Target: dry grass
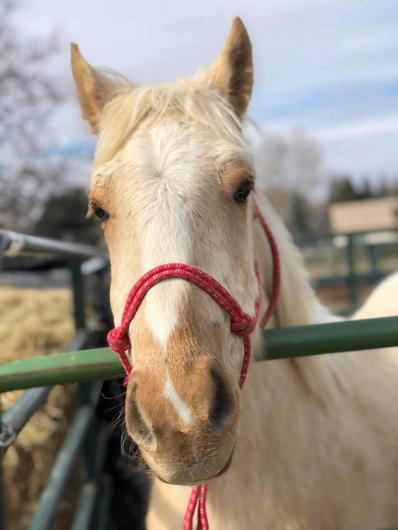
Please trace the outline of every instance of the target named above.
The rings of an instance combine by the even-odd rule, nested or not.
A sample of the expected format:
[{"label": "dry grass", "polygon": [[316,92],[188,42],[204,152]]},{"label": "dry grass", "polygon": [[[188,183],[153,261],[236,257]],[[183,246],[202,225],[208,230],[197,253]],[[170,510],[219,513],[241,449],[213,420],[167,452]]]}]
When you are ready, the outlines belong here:
[{"label": "dry grass", "polygon": [[[4,458],[3,465],[7,511],[6,516],[6,529],[23,530],[28,526],[42,490],[48,479],[49,473],[58,450],[61,445],[73,414],[74,398],[74,386],[56,386],[52,391],[46,404],[38,410],[18,437],[16,442],[7,452]],[[70,292],[65,289],[17,289],[0,287],[0,358],[2,362],[61,351],[73,336],[72,305]],[[52,528],[59,530],[68,528],[71,510],[71,499],[65,498]],[[0,395],[0,405],[4,411],[13,404],[22,393],[18,391]]]}]

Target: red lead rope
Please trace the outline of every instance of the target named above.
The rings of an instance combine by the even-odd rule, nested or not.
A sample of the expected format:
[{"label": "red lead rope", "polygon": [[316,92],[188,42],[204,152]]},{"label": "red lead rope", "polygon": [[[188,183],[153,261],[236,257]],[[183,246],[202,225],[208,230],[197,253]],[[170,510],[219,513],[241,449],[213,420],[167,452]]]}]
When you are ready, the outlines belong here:
[{"label": "red lead rope", "polygon": [[[129,335],[129,327],[142,301],[149,290],[159,282],[172,278],[180,278],[195,284],[209,294],[230,317],[230,328],[231,332],[243,338],[244,351],[239,384],[241,388],[245,381],[251,357],[251,335],[255,329],[258,321],[261,302],[261,289],[259,271],[257,262],[255,262],[255,269],[259,290],[255,305],[255,313],[253,317],[245,313],[230,293],[214,278],[205,272],[192,265],[181,263],[169,263],[158,266],[150,270],[140,277],[131,290],[127,298],[120,326],[108,331],[108,343],[111,349],[118,354],[127,375],[125,385],[132,368],[127,355],[132,351]],[[273,271],[272,288],[269,304],[262,321],[264,328],[275,310],[280,291],[280,263],[277,245],[270,229],[258,207],[254,204],[254,219],[259,220],[267,238],[270,246],[273,262]],[[198,508],[198,530],[209,530],[206,508],[207,483],[202,485],[193,487],[183,521],[183,530],[192,530],[193,518],[196,509]]]}]

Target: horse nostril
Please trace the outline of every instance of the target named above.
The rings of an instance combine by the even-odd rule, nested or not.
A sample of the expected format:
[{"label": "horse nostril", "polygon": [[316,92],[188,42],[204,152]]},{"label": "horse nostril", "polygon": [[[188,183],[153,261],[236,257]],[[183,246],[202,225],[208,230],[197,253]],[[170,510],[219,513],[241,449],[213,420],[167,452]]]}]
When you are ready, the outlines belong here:
[{"label": "horse nostril", "polygon": [[211,368],[210,372],[214,382],[214,388],[213,403],[209,415],[209,420],[212,427],[218,430],[222,429],[225,425],[233,409],[233,401],[232,397],[228,391],[222,378],[218,372]]},{"label": "horse nostril", "polygon": [[152,433],[146,424],[140,412],[138,404],[136,397],[135,387],[134,386],[133,395],[128,408],[129,418],[128,422],[132,429],[132,433],[131,434],[135,442],[138,443],[142,442],[149,446],[153,443],[153,435]]}]

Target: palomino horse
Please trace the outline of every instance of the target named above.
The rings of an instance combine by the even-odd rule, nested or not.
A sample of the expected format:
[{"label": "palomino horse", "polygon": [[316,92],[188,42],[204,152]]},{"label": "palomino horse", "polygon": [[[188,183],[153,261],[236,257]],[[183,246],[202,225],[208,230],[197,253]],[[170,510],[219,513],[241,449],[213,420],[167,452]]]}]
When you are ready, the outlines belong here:
[{"label": "palomino horse", "polygon": [[[245,385],[241,391],[238,384],[242,361],[242,338],[231,333],[229,317],[205,291],[178,277],[155,285],[144,298],[129,329],[134,369],[127,383],[126,422],[129,435],[135,440],[154,476],[147,526],[148,530],[172,530],[180,528],[191,485],[209,481],[207,509],[211,530],[374,530],[398,524],[398,357],[391,350],[341,354],[251,364]],[[258,291],[254,262],[259,263],[263,313],[269,302],[273,264],[269,242],[253,212],[256,201],[278,244],[282,275],[280,300],[268,326],[277,327],[325,322],[335,319],[314,297],[301,257],[283,225],[266,200],[255,194],[253,162],[240,127],[252,92],[253,76],[251,43],[242,22],[236,17],[222,53],[208,70],[173,84],[141,87],[97,71],[86,63],[75,44],[72,48],[72,67],[83,115],[97,136],[88,209],[101,220],[111,259],[111,301],[115,322],[120,323],[126,299],[132,285],[151,268],[170,262],[190,264],[218,279],[248,315],[253,315]],[[252,335],[254,358],[266,347],[258,324]]]}]

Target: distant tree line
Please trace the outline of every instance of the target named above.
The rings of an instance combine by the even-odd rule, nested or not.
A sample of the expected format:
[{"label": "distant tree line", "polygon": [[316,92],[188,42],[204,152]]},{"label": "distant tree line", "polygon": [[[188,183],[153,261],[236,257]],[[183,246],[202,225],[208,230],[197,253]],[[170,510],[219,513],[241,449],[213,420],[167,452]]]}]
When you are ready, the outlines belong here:
[{"label": "distant tree line", "polygon": [[356,182],[348,176],[335,176],[332,180],[330,186],[328,203],[330,203],[351,201],[386,197],[391,196],[398,195],[398,183],[387,183],[381,178],[377,183],[372,185],[369,178],[365,178],[359,182]]},{"label": "distant tree line", "polygon": [[328,208],[331,203],[386,197],[398,194],[398,174],[395,183],[380,176],[376,178],[363,177],[358,180],[349,175],[332,174],[325,166],[320,145],[304,131],[300,129],[295,129],[286,134],[262,133],[255,149],[255,160],[258,179],[258,188],[264,190],[271,202],[282,217],[290,231],[294,234],[309,234],[329,231]]},{"label": "distant tree line", "polygon": [[102,241],[102,234],[99,224],[95,218],[87,218],[87,189],[80,187],[74,187],[53,195],[49,196],[44,206],[42,214],[33,227],[33,231],[35,234],[52,238],[85,243],[96,245]]}]

